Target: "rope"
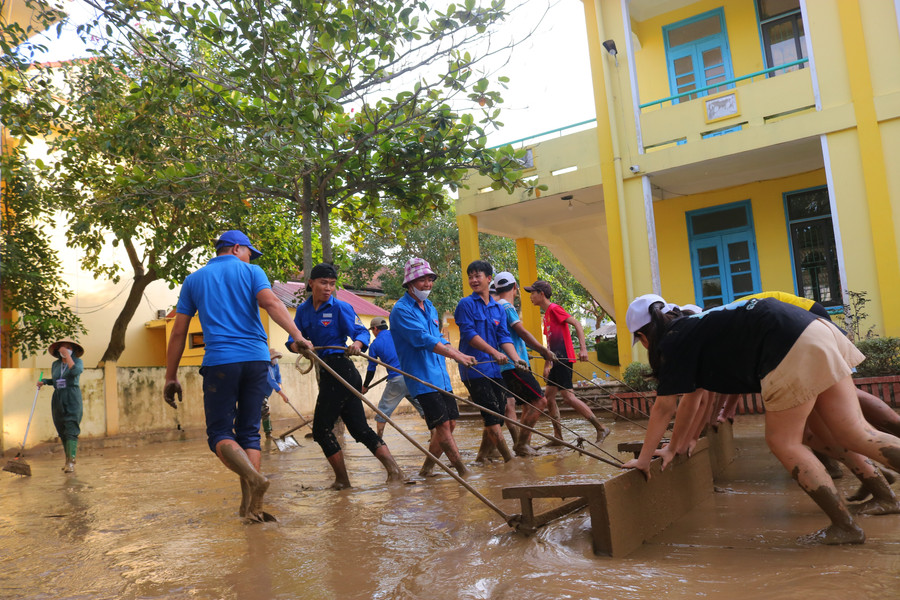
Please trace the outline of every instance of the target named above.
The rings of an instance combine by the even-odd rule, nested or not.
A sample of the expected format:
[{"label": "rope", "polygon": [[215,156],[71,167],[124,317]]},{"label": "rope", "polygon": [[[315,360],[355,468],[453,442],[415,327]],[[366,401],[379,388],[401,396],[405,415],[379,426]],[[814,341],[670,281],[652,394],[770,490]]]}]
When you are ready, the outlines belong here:
[{"label": "rope", "polygon": [[[473,406],[479,410],[491,414],[531,432],[539,435],[549,440],[558,442],[564,446],[613,466],[619,469],[619,465],[605,458],[577,446],[551,436],[521,423],[504,415],[480,406],[470,399],[461,397],[454,394],[396,368],[366,354],[359,354],[364,358],[383,366],[387,369],[397,372],[409,378],[448,396],[469,405]],[[347,348],[340,346],[324,346],[322,347],[315,347],[314,350],[334,349],[343,350]]]},{"label": "rope", "polygon": [[[467,482],[410,436],[387,415],[380,410],[373,404],[359,391],[342,378],[315,353],[306,352],[320,369],[324,369],[365,404],[379,415],[407,440],[450,475],[459,483],[487,506],[499,514],[510,527],[516,528],[521,521],[521,515],[511,515],[506,513],[474,488]],[[335,347],[328,346],[314,348],[314,350],[331,349],[345,349],[341,347]]]},{"label": "rope", "polygon": [[[646,426],[639,422],[633,420],[627,417],[623,414],[614,410],[611,406],[609,410],[616,416],[630,423],[642,428],[646,430]],[[549,383],[549,379],[540,374],[533,372],[533,374],[545,381],[545,384]],[[643,414],[649,417],[646,413],[635,407],[634,410]],[[613,394],[609,394],[612,396]]]},{"label": "rope", "polygon": [[[625,386],[632,392],[636,394],[640,394],[643,393],[636,390],[625,382],[619,379],[607,371],[602,367],[589,360],[583,362],[586,362],[599,369],[606,375]],[[577,371],[565,361],[558,360],[558,362],[583,379],[587,380],[587,377]],[[633,406],[635,412],[637,412],[649,418],[649,414]],[[614,396],[619,397],[615,394],[611,392],[610,396]],[[624,418],[624,415],[614,413]],[[528,358],[542,358],[540,357],[530,357]]]},{"label": "rope", "polygon": [[[576,436],[576,444],[580,448],[580,443],[586,442],[622,465],[621,460],[604,449],[595,443],[582,437],[578,433],[564,425],[561,420],[554,419],[550,414],[540,410],[526,400],[504,386],[492,380],[499,388],[508,394],[528,405],[543,415],[547,416],[552,421],[556,422],[561,428],[565,429]],[[471,366],[470,368],[487,379],[487,375]],[[507,419],[514,423],[518,423],[522,428],[528,428],[517,421]]]}]

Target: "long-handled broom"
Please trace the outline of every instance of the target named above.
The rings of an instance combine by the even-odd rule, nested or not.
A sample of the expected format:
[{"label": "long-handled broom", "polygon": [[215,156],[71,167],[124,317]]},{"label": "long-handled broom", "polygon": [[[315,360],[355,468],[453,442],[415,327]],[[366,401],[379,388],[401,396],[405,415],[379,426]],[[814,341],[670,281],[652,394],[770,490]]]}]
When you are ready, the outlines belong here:
[{"label": "long-handled broom", "polygon": [[[28,433],[35,409],[40,388],[37,388],[35,394],[31,411],[23,439],[22,448],[13,459],[9,460],[3,468],[4,471],[25,476],[32,476],[31,467],[24,459],[24,451]],[[38,381],[42,381],[43,372],[41,370]]]}]

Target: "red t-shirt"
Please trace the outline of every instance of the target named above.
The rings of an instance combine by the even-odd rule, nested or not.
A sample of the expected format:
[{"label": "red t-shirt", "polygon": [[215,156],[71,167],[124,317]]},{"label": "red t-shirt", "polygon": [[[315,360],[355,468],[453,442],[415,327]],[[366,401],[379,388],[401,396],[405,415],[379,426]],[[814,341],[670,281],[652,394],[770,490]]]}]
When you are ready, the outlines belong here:
[{"label": "red t-shirt", "polygon": [[576,362],[576,357],[572,341],[569,325],[566,321],[571,316],[567,311],[557,304],[551,303],[546,310],[543,316],[543,332],[547,340],[547,347],[560,358],[564,357],[571,362]]}]

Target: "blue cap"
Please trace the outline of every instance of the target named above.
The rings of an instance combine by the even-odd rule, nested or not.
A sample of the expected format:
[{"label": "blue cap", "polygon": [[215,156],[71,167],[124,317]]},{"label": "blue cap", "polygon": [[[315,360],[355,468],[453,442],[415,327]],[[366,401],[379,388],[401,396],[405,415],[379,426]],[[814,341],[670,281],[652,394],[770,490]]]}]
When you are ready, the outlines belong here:
[{"label": "blue cap", "polygon": [[255,260],[256,258],[260,257],[262,253],[252,246],[248,237],[242,232],[238,230],[230,230],[221,234],[219,238],[215,241],[215,246],[217,250],[223,247],[228,247],[238,245],[247,246],[251,252],[251,260]]}]

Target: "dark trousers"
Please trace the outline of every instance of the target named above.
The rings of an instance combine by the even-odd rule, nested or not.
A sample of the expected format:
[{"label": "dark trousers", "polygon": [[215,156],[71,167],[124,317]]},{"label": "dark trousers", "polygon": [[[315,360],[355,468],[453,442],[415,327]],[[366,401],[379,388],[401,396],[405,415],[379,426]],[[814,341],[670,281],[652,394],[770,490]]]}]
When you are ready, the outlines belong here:
[{"label": "dark trousers", "polygon": [[[361,400],[323,368],[320,372],[319,391],[313,422],[313,438],[321,447],[325,456],[329,457],[339,452],[341,448],[332,430],[338,418],[342,419],[353,439],[364,445],[373,453],[385,443],[368,424]],[[322,356],[323,361],[356,390],[361,391],[362,381],[358,371],[352,361],[341,353]]]}]

